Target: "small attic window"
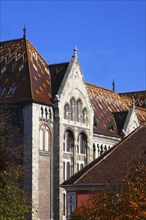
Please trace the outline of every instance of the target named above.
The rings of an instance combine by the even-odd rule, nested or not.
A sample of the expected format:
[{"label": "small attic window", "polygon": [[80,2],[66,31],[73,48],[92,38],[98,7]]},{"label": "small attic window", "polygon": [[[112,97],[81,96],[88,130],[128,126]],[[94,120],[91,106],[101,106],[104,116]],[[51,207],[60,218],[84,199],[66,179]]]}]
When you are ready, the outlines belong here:
[{"label": "small attic window", "polygon": [[112,123],[111,122],[108,124],[108,128],[110,131],[114,131],[114,127]]},{"label": "small attic window", "polygon": [[5,88],[0,87],[0,96],[2,96],[5,90]]},{"label": "small attic window", "polygon": [[12,96],[14,94],[16,87],[10,87],[8,92],[7,95],[8,96]]}]

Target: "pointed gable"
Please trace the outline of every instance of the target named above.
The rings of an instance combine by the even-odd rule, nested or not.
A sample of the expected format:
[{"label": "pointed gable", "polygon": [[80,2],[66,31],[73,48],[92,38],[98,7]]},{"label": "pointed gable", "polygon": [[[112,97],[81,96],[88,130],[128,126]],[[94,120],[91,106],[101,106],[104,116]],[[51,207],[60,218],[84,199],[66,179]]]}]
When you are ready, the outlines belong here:
[{"label": "pointed gable", "polygon": [[6,41],[0,43],[0,67],[1,71],[0,76],[0,103],[12,103],[30,101],[43,103],[51,105],[51,84],[49,72],[47,64],[32,45],[24,39],[20,39],[16,40]]}]

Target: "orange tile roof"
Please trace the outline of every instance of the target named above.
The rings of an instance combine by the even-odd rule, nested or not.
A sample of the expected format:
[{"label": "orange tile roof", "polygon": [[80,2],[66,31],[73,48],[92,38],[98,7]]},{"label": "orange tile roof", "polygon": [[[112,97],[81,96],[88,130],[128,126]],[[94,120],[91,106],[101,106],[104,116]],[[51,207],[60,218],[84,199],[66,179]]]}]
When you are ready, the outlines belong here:
[{"label": "orange tile roof", "polygon": [[0,98],[0,103],[12,103],[28,101],[32,101],[52,105],[51,83],[50,74],[47,64],[30,42],[24,39],[18,39],[16,40],[6,41],[0,43],[0,68],[1,72],[0,77],[0,91],[1,89]]},{"label": "orange tile roof", "polygon": [[123,99],[116,93],[111,90],[106,89],[98,86],[87,83],[86,82],[86,86],[92,103],[95,115],[95,123],[94,132],[99,134],[101,133],[102,134],[114,136],[119,136],[118,130],[115,119],[113,113],[116,112],[127,112],[129,108],[128,108],[127,104],[124,99]]},{"label": "orange tile roof", "polygon": [[125,100],[128,106],[129,104],[129,107],[132,103],[132,99],[136,100],[135,101],[135,105],[138,107],[141,107],[146,108],[146,90],[142,91],[129,92],[125,93],[119,93],[120,96],[124,99],[125,99]]}]

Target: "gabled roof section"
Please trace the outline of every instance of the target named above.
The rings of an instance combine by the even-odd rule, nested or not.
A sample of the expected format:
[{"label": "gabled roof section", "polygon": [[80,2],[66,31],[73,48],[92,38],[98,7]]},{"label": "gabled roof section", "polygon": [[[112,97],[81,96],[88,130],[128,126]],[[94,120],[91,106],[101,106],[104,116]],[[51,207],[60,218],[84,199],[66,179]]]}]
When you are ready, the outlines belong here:
[{"label": "gabled roof section", "polygon": [[47,64],[30,42],[23,38],[21,39],[13,40],[2,42],[0,44],[0,71],[1,69],[0,78],[0,103],[12,103],[29,101],[42,103],[51,105],[51,86],[50,75]]},{"label": "gabled roof section", "polygon": [[137,91],[133,92],[119,93],[119,94],[124,100],[125,98],[125,100],[128,106],[129,104],[129,107],[132,103],[132,99],[136,100],[135,101],[135,106],[139,107],[146,108],[146,90],[142,91]]},{"label": "gabled roof section", "polygon": [[53,98],[54,98],[56,94],[57,94],[63,79],[69,64],[69,62],[64,63],[54,64],[49,65],[50,75],[51,73],[52,89],[52,94]]},{"label": "gabled roof section", "polygon": [[86,85],[92,104],[95,115],[94,124],[94,132],[98,134],[101,134],[115,136],[119,136],[119,131],[116,124],[117,120],[115,122],[115,119],[113,113],[114,112],[124,112],[128,111],[128,108],[126,103],[124,99],[121,98],[118,94],[111,90],[110,90],[97,86],[87,83],[86,84]]},{"label": "gabled roof section", "polygon": [[87,186],[91,184],[100,184],[111,183],[116,183],[122,179],[127,171],[127,169],[132,168],[136,161],[140,159],[146,159],[146,124],[143,124],[143,125],[139,127],[135,130],[129,135],[116,145],[108,151],[106,152],[98,158],[93,161],[85,167],[63,183],[62,186],[78,186],[84,184]]}]

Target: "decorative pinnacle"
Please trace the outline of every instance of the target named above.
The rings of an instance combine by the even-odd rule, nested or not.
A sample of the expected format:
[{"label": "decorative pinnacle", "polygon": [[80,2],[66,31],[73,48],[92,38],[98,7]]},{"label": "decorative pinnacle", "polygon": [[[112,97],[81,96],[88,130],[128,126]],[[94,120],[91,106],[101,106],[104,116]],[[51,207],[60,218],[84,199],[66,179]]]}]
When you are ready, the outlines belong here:
[{"label": "decorative pinnacle", "polygon": [[26,28],[24,24],[23,33],[23,38],[26,39]]},{"label": "decorative pinnacle", "polygon": [[78,51],[78,50],[76,46],[75,47],[73,51],[74,51],[74,57],[77,57],[78,53],[77,55]]},{"label": "decorative pinnacle", "polygon": [[113,88],[114,93],[115,91],[115,83],[114,78],[112,84]]},{"label": "decorative pinnacle", "polygon": [[135,100],[133,96],[132,101],[132,107],[135,108]]}]

